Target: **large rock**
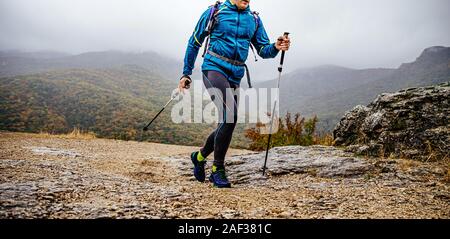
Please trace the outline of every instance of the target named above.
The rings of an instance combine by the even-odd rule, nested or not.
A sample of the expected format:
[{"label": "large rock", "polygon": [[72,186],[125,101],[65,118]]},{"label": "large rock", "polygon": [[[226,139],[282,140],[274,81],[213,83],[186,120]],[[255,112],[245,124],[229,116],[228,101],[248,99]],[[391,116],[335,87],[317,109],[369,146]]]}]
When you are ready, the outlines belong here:
[{"label": "large rock", "polygon": [[434,159],[441,159],[447,157],[450,150],[450,122],[449,118],[450,112],[449,102],[450,86],[448,82],[440,85],[418,88],[412,88],[393,93],[385,93],[378,96],[375,101],[367,106],[358,106],[346,113],[334,129],[333,133],[336,146],[348,146],[349,151],[372,156],[391,156],[425,160]]},{"label": "large rock", "polygon": [[[304,146],[286,146],[284,147],[277,147],[270,150],[267,165],[267,174],[271,176],[290,174],[298,174],[307,173],[315,176],[328,178],[361,176],[368,172],[372,167],[370,163],[363,159],[354,157],[352,153],[347,153],[334,147],[316,146],[302,147]],[[231,157],[226,159],[226,167],[231,181],[236,184],[263,182],[268,178],[262,176],[262,172],[265,156],[265,152],[253,153]],[[191,169],[191,162],[180,157],[179,161],[182,165],[179,169],[190,177],[192,176]],[[173,162],[173,158],[168,159]]]}]

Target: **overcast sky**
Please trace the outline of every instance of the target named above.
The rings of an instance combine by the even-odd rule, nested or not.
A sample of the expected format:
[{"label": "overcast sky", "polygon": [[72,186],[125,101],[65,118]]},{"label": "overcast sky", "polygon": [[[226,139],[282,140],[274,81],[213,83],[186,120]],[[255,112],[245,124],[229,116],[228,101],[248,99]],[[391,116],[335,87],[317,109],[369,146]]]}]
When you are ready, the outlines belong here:
[{"label": "overcast sky", "polygon": [[[251,0],[251,9],[259,12],[270,38],[274,39],[285,31],[291,32],[293,41],[287,64],[297,67],[306,67],[324,64],[334,64],[354,68],[397,67],[403,62],[413,61],[424,48],[435,45],[450,46],[450,0],[444,0]],[[186,43],[200,15],[214,0],[19,0],[0,0],[0,50],[20,49],[25,50],[54,50],[75,53],[90,51],[111,50],[140,51],[153,50],[180,60],[184,57]],[[259,68],[274,63],[270,62],[261,63]]]}]

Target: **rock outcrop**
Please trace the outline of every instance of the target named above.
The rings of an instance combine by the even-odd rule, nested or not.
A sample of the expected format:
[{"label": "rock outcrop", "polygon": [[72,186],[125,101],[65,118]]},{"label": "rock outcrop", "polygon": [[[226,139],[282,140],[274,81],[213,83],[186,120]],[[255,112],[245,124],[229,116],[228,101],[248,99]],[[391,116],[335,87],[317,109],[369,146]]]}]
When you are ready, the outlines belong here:
[{"label": "rock outcrop", "polygon": [[346,146],[349,151],[364,155],[388,157],[392,156],[423,160],[438,160],[447,157],[450,150],[450,122],[449,118],[450,112],[449,101],[450,97],[450,85],[449,82],[435,86],[416,88],[411,88],[393,93],[385,93],[380,95],[368,106],[358,106],[346,113],[334,129],[335,146]]}]

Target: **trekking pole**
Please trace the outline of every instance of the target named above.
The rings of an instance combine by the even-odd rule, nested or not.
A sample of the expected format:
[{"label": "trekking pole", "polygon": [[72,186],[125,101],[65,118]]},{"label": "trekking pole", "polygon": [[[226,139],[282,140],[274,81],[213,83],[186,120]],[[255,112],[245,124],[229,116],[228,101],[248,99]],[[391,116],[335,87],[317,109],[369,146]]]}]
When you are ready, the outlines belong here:
[{"label": "trekking pole", "polygon": [[[143,131],[147,131],[150,126],[154,121],[165,109],[180,93],[179,89],[172,97],[163,107],[150,122],[150,123],[147,124],[143,129]],[[186,84],[187,88],[191,82],[187,80]]]},{"label": "trekking pole", "polygon": [[[276,106],[278,102],[275,99],[274,105],[271,116],[270,126],[269,133],[268,141],[266,151],[264,164],[262,176],[263,175],[264,177],[265,173],[268,156],[269,149],[271,140],[273,123]],[[285,51],[282,51],[281,59],[280,62],[280,66],[278,67],[279,75],[277,85],[278,90],[280,86],[281,76],[283,68],[285,53]],[[285,31],[284,35],[286,38],[289,34],[290,33],[286,32]]]}]

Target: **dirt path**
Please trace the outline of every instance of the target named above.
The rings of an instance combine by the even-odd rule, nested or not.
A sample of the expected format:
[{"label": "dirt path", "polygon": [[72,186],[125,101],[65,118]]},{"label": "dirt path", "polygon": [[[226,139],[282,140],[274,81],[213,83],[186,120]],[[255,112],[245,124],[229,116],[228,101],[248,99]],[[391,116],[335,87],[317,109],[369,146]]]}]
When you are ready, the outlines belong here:
[{"label": "dirt path", "polygon": [[[368,174],[360,177],[346,178],[322,178],[310,173],[289,174],[282,176],[272,176],[262,184],[237,184],[231,189],[215,189],[208,183],[199,183],[194,181],[190,171],[184,169],[182,159],[197,148],[191,147],[98,139],[67,139],[29,134],[0,132],[0,218],[189,218],[450,218],[450,197],[449,184],[443,180],[444,170],[440,165],[401,161],[387,161],[382,163],[382,169],[397,170],[402,173],[390,173]],[[230,155],[249,154],[247,150],[231,150]],[[417,165],[427,170],[416,172]]]}]

